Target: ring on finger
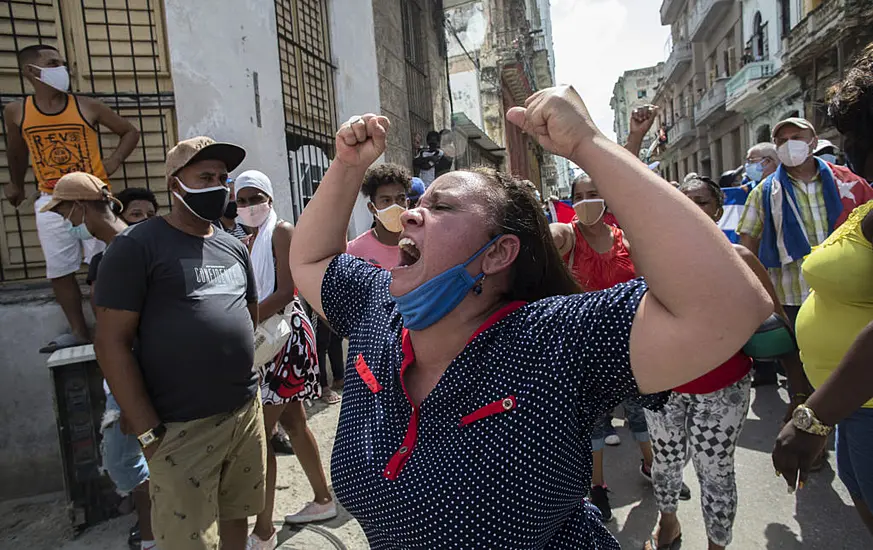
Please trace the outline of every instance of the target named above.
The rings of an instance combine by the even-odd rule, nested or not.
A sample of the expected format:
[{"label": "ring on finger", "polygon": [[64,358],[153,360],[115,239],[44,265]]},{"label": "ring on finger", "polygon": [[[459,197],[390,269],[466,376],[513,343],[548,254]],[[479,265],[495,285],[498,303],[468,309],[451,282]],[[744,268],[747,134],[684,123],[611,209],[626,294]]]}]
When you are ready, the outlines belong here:
[{"label": "ring on finger", "polygon": [[362,117],[358,115],[354,115],[356,116],[352,116],[349,120],[348,123],[350,126],[358,123],[362,123],[364,122]]}]

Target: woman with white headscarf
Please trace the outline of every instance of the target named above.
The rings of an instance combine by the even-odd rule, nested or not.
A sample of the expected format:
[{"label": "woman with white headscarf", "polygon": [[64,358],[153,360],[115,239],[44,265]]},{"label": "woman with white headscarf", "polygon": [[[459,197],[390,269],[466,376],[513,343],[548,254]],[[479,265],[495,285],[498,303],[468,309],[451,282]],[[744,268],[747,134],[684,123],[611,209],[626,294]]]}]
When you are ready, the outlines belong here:
[{"label": "woman with white headscarf", "polygon": [[[314,331],[298,299],[289,263],[290,246],[293,229],[291,224],[279,219],[273,207],[273,190],[269,177],[258,171],[251,170],[241,173],[234,183],[239,219],[251,232],[249,243],[259,302],[259,319],[266,320],[283,311],[292,330],[289,340],[269,363],[257,366],[261,375],[261,392],[266,432],[270,435],[281,417],[299,461],[311,484],[316,497],[299,513],[285,517],[290,524],[329,519],[336,516],[336,506],[329,491],[315,440],[307,426],[303,400],[319,397],[318,364]],[[272,521],[276,480],[276,458],[272,448],[268,445],[265,509],[258,517],[247,545],[248,549],[275,548],[277,535]]]}]

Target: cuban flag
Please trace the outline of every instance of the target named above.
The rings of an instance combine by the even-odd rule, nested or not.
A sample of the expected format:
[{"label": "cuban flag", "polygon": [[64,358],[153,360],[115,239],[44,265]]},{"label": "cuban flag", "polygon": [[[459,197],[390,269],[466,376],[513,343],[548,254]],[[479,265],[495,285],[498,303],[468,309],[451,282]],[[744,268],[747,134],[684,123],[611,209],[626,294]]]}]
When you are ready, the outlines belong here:
[{"label": "cuban flag", "polygon": [[739,243],[739,236],[736,231],[745,206],[746,200],[750,191],[750,187],[746,185],[726,188],[721,189],[725,194],[724,213],[718,223],[719,227],[726,235],[731,242],[737,244]]},{"label": "cuban flag", "polygon": [[573,208],[571,201],[560,200],[562,201],[549,201],[547,212],[547,216],[549,223],[571,223],[575,215],[575,211]]}]

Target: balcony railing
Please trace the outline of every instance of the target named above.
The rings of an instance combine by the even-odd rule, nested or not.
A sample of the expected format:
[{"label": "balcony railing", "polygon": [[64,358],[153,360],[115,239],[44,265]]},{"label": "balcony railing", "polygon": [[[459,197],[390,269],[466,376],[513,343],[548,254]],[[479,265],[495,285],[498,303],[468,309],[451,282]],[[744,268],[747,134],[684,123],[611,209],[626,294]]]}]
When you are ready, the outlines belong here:
[{"label": "balcony railing", "polygon": [[695,124],[700,125],[706,122],[715,115],[724,110],[726,99],[726,82],[730,79],[726,78],[719,78],[714,82],[712,86],[707,92],[696,104],[694,110],[694,114]]},{"label": "balcony railing", "polygon": [[689,20],[690,36],[693,41],[701,41],[712,26],[720,20],[724,13],[731,4],[731,0],[700,0],[691,14]]},{"label": "balcony railing", "polygon": [[869,0],[825,0],[820,6],[811,12],[793,28],[788,36],[788,45],[787,50],[791,58],[806,56],[806,48],[820,42],[819,38],[826,35],[832,29],[840,28],[853,23],[860,24],[862,19],[858,17],[858,10],[865,6],[869,8]]},{"label": "balcony railing", "polygon": [[695,135],[693,125],[691,119],[688,117],[683,117],[676,120],[676,122],[668,129],[667,136],[668,139],[667,144],[668,147],[679,147]]},{"label": "balcony railing", "polygon": [[692,61],[693,56],[691,43],[686,40],[675,43],[674,44],[671,52],[665,64],[663,73],[665,84],[670,82],[671,78],[677,75],[683,70],[689,66]]},{"label": "balcony railing", "polygon": [[760,81],[769,78],[775,74],[775,62],[771,60],[748,63],[733,77],[726,83],[726,107],[730,108],[755,91]]},{"label": "balcony railing", "polygon": [[660,9],[661,25],[669,25],[673,23],[678,16],[681,9],[685,2],[685,0],[663,0]]}]

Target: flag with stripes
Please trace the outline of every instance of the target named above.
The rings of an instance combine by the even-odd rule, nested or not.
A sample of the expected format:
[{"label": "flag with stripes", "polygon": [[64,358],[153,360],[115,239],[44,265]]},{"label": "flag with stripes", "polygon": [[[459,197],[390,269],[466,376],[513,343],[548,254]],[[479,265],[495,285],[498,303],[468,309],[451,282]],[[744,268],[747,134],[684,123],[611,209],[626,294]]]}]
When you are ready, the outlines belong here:
[{"label": "flag with stripes", "polygon": [[722,188],[725,197],[724,206],[724,212],[718,224],[721,229],[732,243],[739,243],[739,236],[736,231],[745,206],[746,200],[750,191],[749,186],[743,185],[736,187]]}]

